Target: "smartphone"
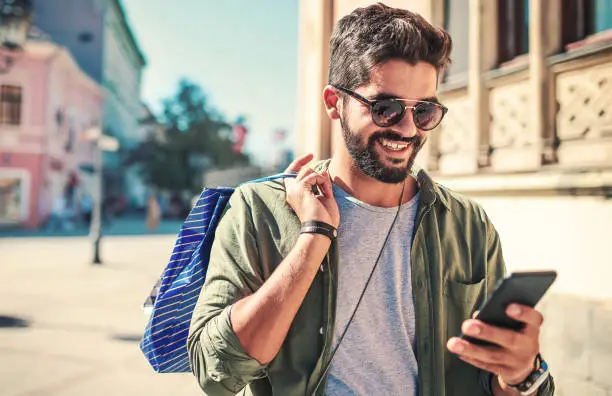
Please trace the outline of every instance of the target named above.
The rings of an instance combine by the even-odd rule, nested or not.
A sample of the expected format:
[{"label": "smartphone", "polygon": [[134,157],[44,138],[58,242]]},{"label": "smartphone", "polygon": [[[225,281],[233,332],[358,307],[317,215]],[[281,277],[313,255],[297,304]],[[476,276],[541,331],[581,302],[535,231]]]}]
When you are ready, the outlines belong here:
[{"label": "smartphone", "polygon": [[[505,312],[509,304],[516,303],[534,308],[556,279],[557,275],[557,271],[526,271],[524,272],[514,272],[499,281],[488,298],[479,308],[479,312],[475,318],[488,324],[499,327],[515,330],[521,330],[524,324],[508,317]],[[492,343],[465,335],[462,332],[459,337],[477,345],[493,345]]]}]

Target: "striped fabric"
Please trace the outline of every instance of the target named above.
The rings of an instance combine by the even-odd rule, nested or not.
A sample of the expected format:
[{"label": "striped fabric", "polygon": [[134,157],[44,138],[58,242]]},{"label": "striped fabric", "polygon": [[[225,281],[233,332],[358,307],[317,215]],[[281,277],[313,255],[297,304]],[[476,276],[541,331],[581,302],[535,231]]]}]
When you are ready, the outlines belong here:
[{"label": "striped fabric", "polygon": [[[182,226],[169,261],[162,275],[152,290],[144,305],[144,309],[152,310],[140,347],[145,356],[155,371],[161,373],[191,372],[186,344],[192,313],[204,282],[211,248],[216,228],[234,189],[227,187],[205,188]],[[294,173],[276,175],[252,181],[257,182],[295,176]]]}]

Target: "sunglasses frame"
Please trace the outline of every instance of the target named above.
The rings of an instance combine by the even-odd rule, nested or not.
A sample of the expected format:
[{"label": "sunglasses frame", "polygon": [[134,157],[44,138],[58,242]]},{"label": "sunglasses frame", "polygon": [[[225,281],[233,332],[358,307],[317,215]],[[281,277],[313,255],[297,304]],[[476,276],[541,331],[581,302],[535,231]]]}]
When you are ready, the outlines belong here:
[{"label": "sunglasses frame", "polygon": [[[334,84],[329,84],[334,88],[349,95],[363,104],[369,107],[373,123],[380,127],[389,127],[397,124],[405,117],[406,109],[410,109],[413,115],[413,121],[415,118],[415,110],[419,103],[425,103],[434,105],[440,107],[443,112],[439,122],[433,127],[428,129],[424,129],[415,124],[420,130],[426,131],[430,131],[436,128],[442,121],[448,110],[448,108],[441,104],[436,102],[419,100],[409,99],[393,98],[374,100],[370,100],[351,90]],[[395,122],[388,125],[379,125],[374,118],[373,107],[380,101],[394,101],[399,103],[403,110],[401,115]],[[406,101],[413,102],[417,102],[417,105],[412,106],[408,106],[402,103]]]}]

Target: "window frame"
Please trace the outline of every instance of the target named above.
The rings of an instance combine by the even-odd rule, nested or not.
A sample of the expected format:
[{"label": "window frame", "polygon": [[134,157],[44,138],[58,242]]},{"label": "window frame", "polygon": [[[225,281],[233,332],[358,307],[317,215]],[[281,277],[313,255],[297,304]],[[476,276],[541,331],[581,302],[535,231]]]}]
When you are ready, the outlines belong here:
[{"label": "window frame", "polygon": [[526,0],[497,0],[497,24],[498,28],[497,41],[497,66],[501,67],[523,57],[529,53],[529,2]]},{"label": "window frame", "polygon": [[9,84],[0,84],[0,125],[9,126],[18,126],[22,124],[23,118],[23,104],[24,102],[23,87],[19,85]]},{"label": "window frame", "polygon": [[[467,51],[458,55],[455,48],[453,50],[453,54],[454,64],[457,64],[456,60],[458,56],[465,56],[466,66],[465,70],[457,71],[453,70],[453,65],[452,65],[444,71],[441,82],[443,91],[456,89],[466,87],[468,84],[469,71],[470,45],[469,31],[470,15],[469,1],[467,1],[465,5],[467,12],[466,14],[468,18],[464,25],[467,27],[465,32],[467,36],[463,38],[467,44]],[[456,34],[453,34],[449,29],[452,16],[451,9],[452,11],[451,4],[457,5],[454,0],[443,0],[442,2],[443,6],[442,21],[443,28],[453,37],[453,41],[456,42]]]}]

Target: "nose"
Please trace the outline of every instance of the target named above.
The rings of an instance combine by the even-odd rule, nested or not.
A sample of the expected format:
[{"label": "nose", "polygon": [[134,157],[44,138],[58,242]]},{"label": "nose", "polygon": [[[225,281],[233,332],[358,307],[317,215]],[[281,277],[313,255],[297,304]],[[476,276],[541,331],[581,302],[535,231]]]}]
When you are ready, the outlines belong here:
[{"label": "nose", "polygon": [[414,122],[413,115],[411,109],[407,106],[404,116],[396,126],[395,128],[400,132],[403,137],[411,138],[418,134],[418,129]]}]

